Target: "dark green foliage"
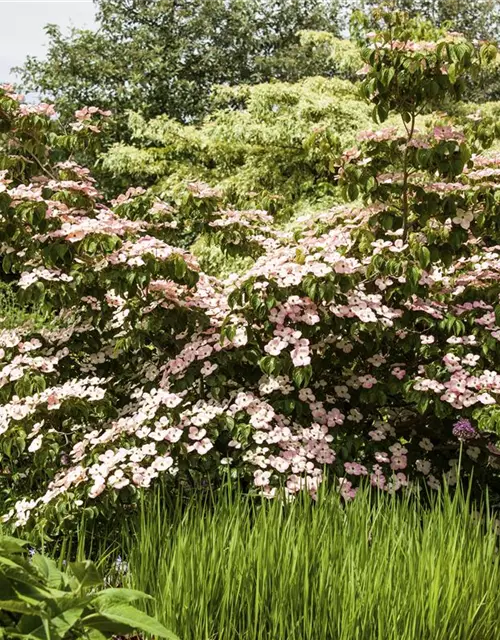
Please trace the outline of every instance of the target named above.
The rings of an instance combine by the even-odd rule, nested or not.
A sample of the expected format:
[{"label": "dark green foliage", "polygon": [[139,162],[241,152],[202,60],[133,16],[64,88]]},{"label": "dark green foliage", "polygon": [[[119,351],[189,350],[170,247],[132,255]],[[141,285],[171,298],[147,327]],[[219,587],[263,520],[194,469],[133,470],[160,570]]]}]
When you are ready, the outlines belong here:
[{"label": "dark green foliage", "polygon": [[[405,11],[414,16],[419,15],[438,26],[444,26],[462,33],[470,38],[489,39],[497,40],[500,36],[500,8],[498,0],[476,0],[472,1],[462,0],[393,0],[390,4],[393,9]],[[366,0],[360,4],[365,9],[380,6],[380,1]]]},{"label": "dark green foliage", "polygon": [[322,30],[337,34],[339,30],[338,0],[229,0],[96,0],[99,27],[97,31],[75,30],[66,36],[54,24],[47,28],[50,43],[46,61],[28,57],[22,72],[23,86],[55,98],[58,108],[67,114],[84,104],[94,104],[122,113],[129,108],[150,117],[165,114],[185,122],[198,118],[206,111],[212,86],[219,83],[259,83],[273,78],[295,79],[307,73],[308,59],[304,70],[297,64],[299,43],[297,32],[304,30]]}]

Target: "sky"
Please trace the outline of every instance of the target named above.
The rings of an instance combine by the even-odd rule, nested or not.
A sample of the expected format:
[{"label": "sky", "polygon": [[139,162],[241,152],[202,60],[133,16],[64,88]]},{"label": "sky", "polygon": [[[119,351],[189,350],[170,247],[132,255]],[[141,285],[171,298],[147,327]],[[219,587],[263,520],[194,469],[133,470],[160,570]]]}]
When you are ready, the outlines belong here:
[{"label": "sky", "polygon": [[0,39],[0,83],[15,81],[15,76],[9,71],[12,67],[22,64],[27,55],[44,56],[47,42],[44,26],[49,23],[54,23],[67,28],[74,26],[80,28],[92,28],[94,24],[94,6],[92,0],[0,0],[0,21],[2,28]]}]

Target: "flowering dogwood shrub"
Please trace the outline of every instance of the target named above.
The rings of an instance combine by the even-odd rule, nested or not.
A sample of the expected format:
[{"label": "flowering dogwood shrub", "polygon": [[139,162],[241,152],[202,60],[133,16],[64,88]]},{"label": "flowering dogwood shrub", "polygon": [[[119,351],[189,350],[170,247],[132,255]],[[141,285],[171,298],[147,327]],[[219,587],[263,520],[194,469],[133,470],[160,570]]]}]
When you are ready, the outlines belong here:
[{"label": "flowering dogwood shrub", "polygon": [[[419,479],[435,490],[444,481],[455,484],[461,448],[463,469],[477,467],[479,475],[491,472],[499,455],[495,430],[499,422],[500,248],[498,224],[500,157],[479,152],[476,120],[464,131],[444,122],[422,132],[417,129],[418,115],[458,95],[462,77],[491,56],[489,45],[474,46],[455,34],[436,42],[410,42],[401,14],[382,14],[386,27],[374,36],[365,52],[365,95],[375,103],[378,120],[394,110],[402,115],[402,128],[362,134],[358,149],[346,151],[339,165],[339,179],[348,196],[364,201],[300,219],[290,232],[276,230],[265,212],[220,210],[216,192],[203,184],[190,185],[191,198],[200,199],[200,225],[221,235],[221,242],[253,252],[257,259],[247,271],[223,281],[204,274],[181,240],[185,231],[182,212],[134,188],[106,207],[89,173],[69,159],[51,165],[50,173],[23,181],[3,171],[0,184],[0,223],[4,268],[19,273],[18,288],[26,304],[46,304],[58,311],[58,324],[35,333],[26,327],[0,332],[0,442],[5,519],[22,526],[34,514],[66,515],[73,510],[116,501],[127,502],[161,475],[217,475],[228,467],[251,479],[255,488],[271,498],[282,485],[289,496],[305,489],[313,495],[328,475],[346,500],[353,498],[362,477],[378,489],[393,493]],[[26,116],[14,97],[2,96],[17,121]]]}]

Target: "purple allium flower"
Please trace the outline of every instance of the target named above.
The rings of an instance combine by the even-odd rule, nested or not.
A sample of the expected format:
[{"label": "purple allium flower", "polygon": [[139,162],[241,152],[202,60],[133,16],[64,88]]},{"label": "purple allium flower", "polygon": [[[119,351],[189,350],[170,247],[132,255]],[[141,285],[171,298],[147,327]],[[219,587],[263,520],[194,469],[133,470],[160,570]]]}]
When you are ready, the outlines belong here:
[{"label": "purple allium flower", "polygon": [[454,425],[452,432],[454,436],[458,439],[462,441],[474,439],[478,437],[478,433],[469,420],[461,418]]}]

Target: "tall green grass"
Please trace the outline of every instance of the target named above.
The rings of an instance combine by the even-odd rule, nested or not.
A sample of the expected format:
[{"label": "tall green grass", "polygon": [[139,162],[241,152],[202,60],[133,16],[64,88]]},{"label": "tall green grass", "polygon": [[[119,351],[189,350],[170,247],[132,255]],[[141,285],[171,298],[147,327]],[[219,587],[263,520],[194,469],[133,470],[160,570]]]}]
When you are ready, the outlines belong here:
[{"label": "tall green grass", "polygon": [[481,522],[471,514],[469,498],[459,491],[453,497],[445,493],[426,506],[414,497],[399,499],[364,492],[345,508],[334,493],[323,494],[316,505],[302,498],[286,505],[277,501],[259,504],[237,492],[210,502],[198,497],[172,510],[160,491],[145,498],[139,518],[122,538],[121,554],[128,564],[125,582],[156,597],[149,610],[184,640],[494,640],[500,637],[500,573],[498,543],[493,518],[485,507]]}]

